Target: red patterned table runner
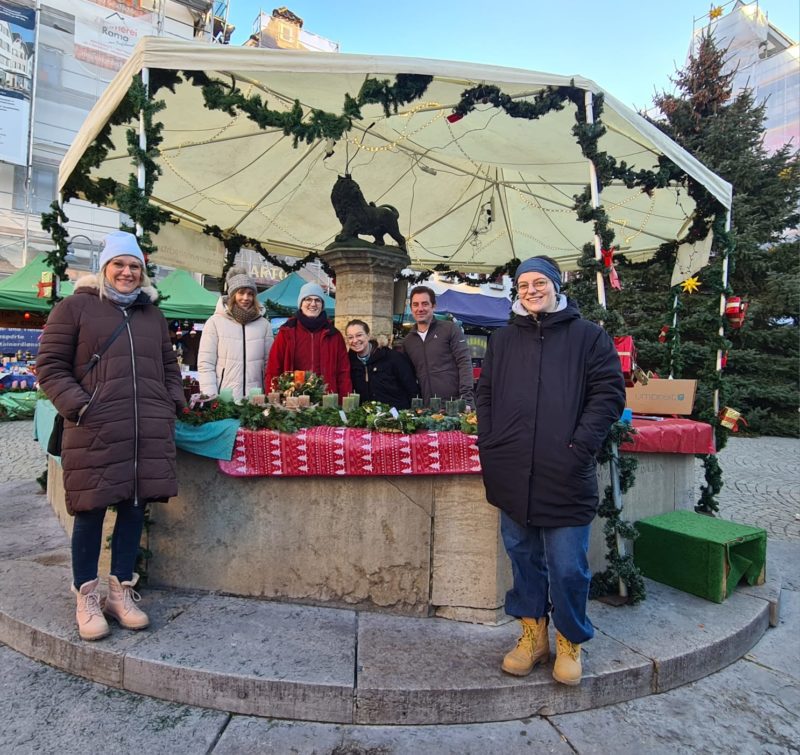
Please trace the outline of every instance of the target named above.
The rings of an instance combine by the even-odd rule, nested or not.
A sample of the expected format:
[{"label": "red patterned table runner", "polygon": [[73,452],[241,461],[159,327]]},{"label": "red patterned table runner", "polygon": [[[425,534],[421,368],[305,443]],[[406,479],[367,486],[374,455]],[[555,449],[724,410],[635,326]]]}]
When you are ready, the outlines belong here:
[{"label": "red patterned table runner", "polygon": [[[231,461],[218,460],[219,468],[225,474],[237,477],[266,476],[371,476],[454,474],[479,474],[481,470],[475,437],[459,432],[422,432],[411,435],[381,433],[360,429],[316,426],[290,435],[267,430],[253,431],[239,428]],[[661,421],[633,420],[638,432],[632,443],[622,445],[620,450],[629,452],[693,454],[714,452],[712,429],[710,425],[683,419],[665,419]]]},{"label": "red patterned table runner", "polygon": [[633,426],[637,431],[632,442],[620,445],[620,451],[643,453],[702,454],[716,454],[712,425],[686,419],[666,418],[659,420],[645,420],[634,417]]},{"label": "red patterned table runner", "polygon": [[331,427],[314,427],[290,435],[267,430],[255,431],[239,429],[231,461],[218,461],[221,472],[233,476],[361,476],[451,474],[477,474],[481,471],[475,437],[459,432],[420,432],[412,435],[374,432],[363,429]]}]

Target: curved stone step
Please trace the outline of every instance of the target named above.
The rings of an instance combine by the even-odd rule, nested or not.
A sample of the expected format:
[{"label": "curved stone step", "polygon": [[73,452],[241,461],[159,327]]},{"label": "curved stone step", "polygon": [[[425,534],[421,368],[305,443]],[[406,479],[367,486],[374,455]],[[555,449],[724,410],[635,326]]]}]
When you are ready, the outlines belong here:
[{"label": "curved stone step", "polygon": [[[516,624],[491,627],[431,618],[414,618],[208,594],[146,590],[141,605],[151,615],[151,629],[136,634],[114,626],[111,638],[95,643],[81,642],[74,627],[74,598],[69,592],[69,555],[63,533],[44,498],[24,489],[13,491],[0,485],[0,515],[6,525],[0,535],[0,641],[18,651],[63,670],[114,687],[169,700],[239,713],[311,721],[372,724],[431,724],[500,721],[593,708],[664,691],[708,675],[744,655],[765,632],[780,589],[774,580],[759,588],[736,591],[727,601],[718,605],[648,580],[648,600],[637,606],[616,608],[592,601],[589,612],[597,630],[595,638],[584,646],[584,679],[580,687],[565,687],[551,680],[551,663],[518,680],[499,671],[500,658],[516,639]],[[7,493],[22,495],[24,505],[8,504]],[[36,547],[28,547],[35,531]]]}]

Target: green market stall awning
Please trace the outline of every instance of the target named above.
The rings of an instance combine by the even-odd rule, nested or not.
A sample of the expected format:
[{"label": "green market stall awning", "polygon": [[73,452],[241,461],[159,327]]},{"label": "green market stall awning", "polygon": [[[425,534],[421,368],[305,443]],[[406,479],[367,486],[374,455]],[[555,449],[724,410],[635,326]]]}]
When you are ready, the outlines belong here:
[{"label": "green market stall awning", "polygon": [[[278,283],[261,293],[257,297],[261,303],[266,305],[269,314],[283,314],[275,310],[270,311],[269,303],[277,304],[279,307],[291,309],[293,311],[297,309],[297,297],[302,286],[308,281],[297,273],[292,273]],[[332,318],[334,314],[335,300],[325,294],[323,301],[326,314]]]},{"label": "green market stall awning", "polygon": [[157,284],[162,297],[169,297],[158,305],[167,319],[207,320],[212,315],[219,297],[206,289],[196,282],[190,273],[182,270],[176,269]]},{"label": "green market stall awning", "polygon": [[[576,217],[573,198],[589,186],[592,165],[577,140],[599,133],[596,145],[619,169],[604,187],[600,199],[620,250],[631,260],[647,260],[663,243],[682,239],[691,225],[696,204],[683,179],[644,190],[632,178],[638,171],[670,173],[675,166],[726,208],[731,205],[731,187],[648,122],[588,79],[483,65],[420,59],[241,48],[144,37],[94,107],[61,164],[58,184],[85,196],[88,184],[74,180],[86,165],[100,163],[88,173],[95,186],[104,178],[126,185],[132,169],[125,131],[139,123],[136,113],[121,107],[136,76],[145,71],[152,95],[166,106],[154,116],[164,127],[150,154],[161,171],[150,200],[182,223],[197,230],[212,226],[259,242],[272,253],[303,256],[332,242],[340,227],[328,199],[337,175],[353,174],[367,201],[396,206],[414,268],[445,265],[454,270],[487,272],[514,259],[542,252],[557,258],[566,269],[575,268],[584,245],[593,239],[593,223]],[[599,113],[602,93],[601,130],[592,130],[589,104]],[[98,153],[96,140],[108,123],[110,143],[102,138],[107,154]],[[329,139],[327,134],[352,121],[352,127]],[[577,114],[584,134],[573,133]]]},{"label": "green market stall awning", "polygon": [[[39,296],[39,285],[42,280],[42,273],[52,273],[52,269],[46,264],[46,254],[39,254],[28,264],[0,282],[0,309],[19,311],[50,312],[49,296],[50,292],[48,288],[44,297]],[[62,281],[59,288],[60,293],[63,297],[73,292],[73,284],[68,281]]]}]

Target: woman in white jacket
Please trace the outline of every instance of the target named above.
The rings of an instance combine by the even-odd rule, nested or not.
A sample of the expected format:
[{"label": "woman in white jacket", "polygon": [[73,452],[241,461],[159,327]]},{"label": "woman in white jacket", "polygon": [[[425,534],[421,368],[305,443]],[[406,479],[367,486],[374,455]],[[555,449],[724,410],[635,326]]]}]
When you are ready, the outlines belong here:
[{"label": "woman in white jacket", "polygon": [[247,396],[251,388],[263,389],[265,366],[274,338],[270,323],[264,316],[264,308],[256,299],[257,288],[254,281],[243,268],[232,267],[227,276],[227,295],[220,298],[214,314],[204,325],[199,347],[198,364],[200,391],[207,396],[217,396],[221,390],[229,388],[236,400]]}]

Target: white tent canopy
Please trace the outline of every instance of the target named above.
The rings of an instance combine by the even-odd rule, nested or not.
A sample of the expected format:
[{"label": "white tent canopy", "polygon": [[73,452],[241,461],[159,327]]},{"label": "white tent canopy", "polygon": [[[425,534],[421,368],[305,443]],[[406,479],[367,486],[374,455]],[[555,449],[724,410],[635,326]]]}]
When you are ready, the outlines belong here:
[{"label": "white tent canopy", "polygon": [[[485,272],[512,259],[543,252],[557,258],[566,269],[574,268],[584,244],[593,240],[592,224],[577,221],[572,200],[589,183],[590,167],[572,133],[576,109],[571,103],[536,120],[512,118],[491,104],[481,105],[456,123],[446,119],[464,91],[480,84],[494,85],[514,99],[527,99],[548,86],[574,86],[595,94],[603,91],[590,80],[491,66],[433,60],[237,48],[150,37],[142,40],[91,112],[61,164],[59,184],[62,188],[79,160],[124,97],[133,77],[144,68],[200,71],[229,85],[232,79],[245,95],[259,94],[272,110],[289,110],[297,99],[307,114],[312,108],[341,114],[346,92],[356,97],[366,77],[391,80],[398,73],[433,75],[425,95],[387,118],[380,104],[362,106],[363,119],[335,145],[324,141],[297,145],[279,129],[262,129],[244,114],[231,115],[204,107],[201,88],[184,81],[172,92],[162,88],[157,95],[167,106],[156,117],[165,125],[157,161],[163,171],[151,198],[192,228],[215,225],[257,240],[274,253],[304,256],[310,250],[324,250],[340,229],[329,200],[337,174],[351,173],[368,201],[396,206],[414,268],[444,263],[456,270]],[[614,181],[600,197],[621,250],[632,259],[646,259],[665,241],[681,239],[689,225],[695,205],[682,186],[655,190],[652,197]],[[606,93],[602,121],[607,130],[598,147],[636,169],[654,169],[663,154],[700,183],[727,208],[731,205],[731,187],[633,111]],[[115,147],[91,177],[109,177],[125,184],[132,169],[124,132],[132,123],[113,127],[111,137]]]}]

